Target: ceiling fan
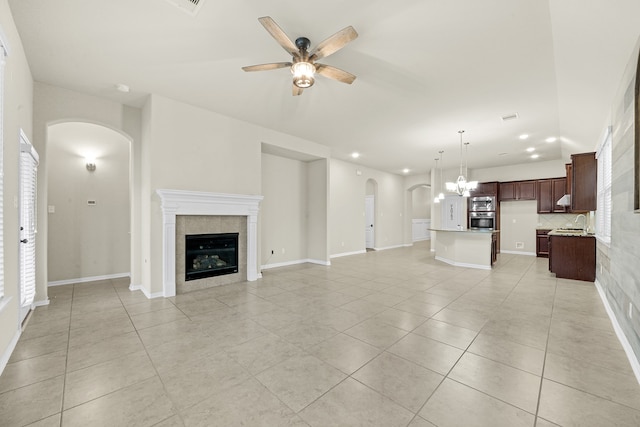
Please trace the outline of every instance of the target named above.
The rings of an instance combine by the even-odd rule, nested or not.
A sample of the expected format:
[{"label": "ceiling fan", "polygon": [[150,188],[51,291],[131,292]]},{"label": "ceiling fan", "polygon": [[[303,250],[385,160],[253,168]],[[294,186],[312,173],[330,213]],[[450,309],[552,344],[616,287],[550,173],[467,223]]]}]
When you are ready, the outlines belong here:
[{"label": "ceiling fan", "polygon": [[307,37],[299,37],[293,43],[284,32],[270,16],[257,18],[275,40],[292,56],[292,61],[262,64],[242,67],[243,71],[263,71],[289,67],[293,75],[293,96],[301,95],[304,89],[313,85],[315,81],[314,73],[345,83],[350,84],[356,79],[355,75],[334,67],[315,62],[326,57],[341,49],[348,43],[359,36],[353,27],[349,26],[339,31],[317,45],[313,50],[309,51],[310,41]]}]

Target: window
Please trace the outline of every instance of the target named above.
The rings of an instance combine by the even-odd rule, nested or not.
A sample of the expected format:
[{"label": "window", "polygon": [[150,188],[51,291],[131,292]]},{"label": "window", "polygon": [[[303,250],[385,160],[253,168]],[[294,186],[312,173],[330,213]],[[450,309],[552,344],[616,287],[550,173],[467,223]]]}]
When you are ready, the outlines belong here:
[{"label": "window", "polygon": [[612,208],[611,197],[612,175],[612,130],[610,126],[606,132],[605,137],[597,153],[598,178],[597,185],[597,212],[596,235],[601,241],[608,245],[611,239],[611,224]]}]

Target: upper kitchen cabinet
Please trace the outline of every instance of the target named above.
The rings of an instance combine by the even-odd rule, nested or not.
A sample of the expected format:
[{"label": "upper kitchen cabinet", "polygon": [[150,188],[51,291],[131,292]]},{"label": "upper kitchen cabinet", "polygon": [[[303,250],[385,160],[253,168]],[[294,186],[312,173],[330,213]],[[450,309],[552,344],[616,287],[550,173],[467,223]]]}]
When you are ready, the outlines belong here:
[{"label": "upper kitchen cabinet", "polygon": [[470,192],[470,196],[492,196],[496,197],[498,194],[498,182],[479,182],[476,189]]},{"label": "upper kitchen cabinet", "polygon": [[499,185],[499,200],[502,201],[527,200],[536,200],[536,180],[528,180],[526,181],[521,181],[501,182]]},{"label": "upper kitchen cabinet", "polygon": [[571,210],[574,212],[580,212],[593,211],[597,209],[597,161],[595,157],[595,152],[576,154],[571,155]]},{"label": "upper kitchen cabinet", "polygon": [[538,180],[537,183],[538,198],[537,211],[539,214],[550,213],[562,213],[566,212],[565,207],[557,205],[557,201],[565,195],[567,182],[566,178],[553,178],[551,179]]}]

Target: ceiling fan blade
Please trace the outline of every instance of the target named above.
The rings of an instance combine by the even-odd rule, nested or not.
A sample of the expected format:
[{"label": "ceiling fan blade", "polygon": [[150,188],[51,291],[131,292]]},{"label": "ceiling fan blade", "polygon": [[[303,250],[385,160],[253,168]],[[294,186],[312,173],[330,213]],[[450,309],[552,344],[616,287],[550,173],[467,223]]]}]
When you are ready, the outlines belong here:
[{"label": "ceiling fan blade", "polygon": [[280,62],[278,63],[271,63],[255,65],[242,67],[243,70],[247,72],[256,71],[263,71],[291,67],[292,63],[290,62]]},{"label": "ceiling fan blade", "polygon": [[299,57],[299,51],[295,44],[289,38],[286,34],[276,23],[270,16],[266,16],[264,17],[258,18],[259,21],[264,27],[271,35],[288,53],[294,57]]},{"label": "ceiling fan blade", "polygon": [[301,88],[293,84],[292,87],[292,95],[294,96],[298,96],[302,94],[303,92],[303,88]]},{"label": "ceiling fan blade", "polygon": [[356,76],[350,73],[332,66],[321,64],[316,64],[316,72],[321,75],[347,84],[351,84],[356,78]]},{"label": "ceiling fan blade", "polygon": [[353,40],[358,37],[358,33],[351,25],[339,31],[323,41],[313,49],[310,55],[310,59],[314,61],[328,56],[337,51]]}]

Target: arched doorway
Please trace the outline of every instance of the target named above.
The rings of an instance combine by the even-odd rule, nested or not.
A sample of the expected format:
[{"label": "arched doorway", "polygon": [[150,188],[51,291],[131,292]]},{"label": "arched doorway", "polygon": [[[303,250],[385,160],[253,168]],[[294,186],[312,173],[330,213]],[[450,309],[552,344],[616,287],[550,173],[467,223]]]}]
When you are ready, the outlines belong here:
[{"label": "arched doorway", "polygon": [[407,206],[407,215],[411,223],[411,242],[430,240],[431,214],[432,197],[431,192],[431,185],[424,183],[414,185],[408,189]]},{"label": "arched doorway", "polygon": [[130,176],[131,140],[119,132],[101,125],[83,122],[63,122],[49,125],[47,135],[47,210],[48,214],[47,255],[47,273],[49,285],[58,285],[129,276],[131,271],[131,223]]}]

